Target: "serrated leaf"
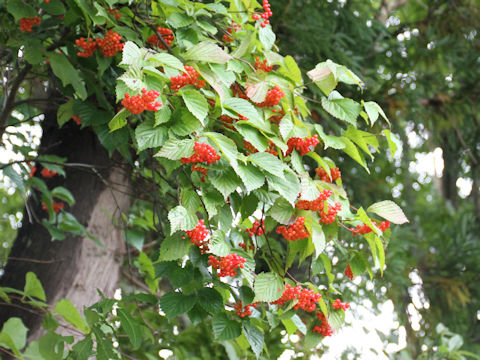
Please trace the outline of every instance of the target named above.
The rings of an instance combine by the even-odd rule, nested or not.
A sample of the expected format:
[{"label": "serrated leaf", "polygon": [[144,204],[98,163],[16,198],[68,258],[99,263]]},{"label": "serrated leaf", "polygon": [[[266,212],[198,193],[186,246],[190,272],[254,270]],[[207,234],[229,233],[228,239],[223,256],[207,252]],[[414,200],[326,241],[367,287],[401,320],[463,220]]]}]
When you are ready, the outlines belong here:
[{"label": "serrated leaf", "polygon": [[63,53],[61,54],[54,52],[49,53],[50,65],[54,73],[62,82],[63,86],[72,85],[76,93],[80,99],[85,100],[87,97],[87,92],[83,81],[74,67]]},{"label": "serrated leaf", "polygon": [[344,142],[345,146],[342,150],[353,159],[358,163],[364,167],[368,174],[369,173],[370,173],[364,158],[363,156],[358,150],[354,143],[349,139],[345,137],[341,137],[341,140]]},{"label": "serrated leaf", "polygon": [[390,123],[383,110],[376,102],[371,101],[363,103],[366,113],[367,113],[371,123],[370,125],[373,126],[374,124],[377,120],[379,116],[379,114],[384,118],[386,122],[390,124]]},{"label": "serrated leaf", "polygon": [[268,146],[268,142],[267,138],[256,129],[248,125],[244,124],[236,124],[234,125],[238,132],[242,135],[244,139],[252,144],[257,150],[261,151],[265,151]]},{"label": "serrated leaf", "polygon": [[119,65],[136,65],[140,63],[142,61],[144,53],[135,43],[131,41],[127,41],[124,45],[122,52],[122,60]]},{"label": "serrated leaf", "polygon": [[227,340],[234,339],[241,335],[241,325],[236,321],[228,319],[224,313],[219,313],[214,316],[212,322],[213,332],[216,340]]},{"label": "serrated leaf", "polygon": [[216,44],[212,42],[208,41],[203,41],[188,49],[184,55],[184,59],[187,60],[202,61],[212,63],[220,64],[224,64],[233,57],[228,54]]},{"label": "serrated leaf", "polygon": [[138,149],[137,152],[140,152],[146,149],[151,148],[159,147],[163,145],[166,140],[168,136],[168,132],[167,128],[163,127],[154,127],[154,119],[150,119],[140,124],[135,130],[135,138],[138,145]]},{"label": "serrated leaf", "polygon": [[164,239],[160,247],[160,252],[159,261],[171,261],[180,259],[184,256],[188,254],[191,243],[188,237],[181,233],[177,233]]},{"label": "serrated leaf", "polygon": [[199,91],[195,90],[184,90],[182,93],[182,97],[189,111],[204,125],[204,121],[208,113],[208,105],[207,101],[203,95]]},{"label": "serrated leaf", "polygon": [[387,140],[391,155],[392,159],[395,155],[398,149],[402,150],[403,144],[399,137],[395,134],[393,133],[389,130],[386,129],[382,131],[384,135]]},{"label": "serrated leaf", "polygon": [[198,304],[206,311],[212,314],[218,313],[224,310],[224,304],[222,295],[216,290],[212,288],[201,288],[197,293],[198,300]]},{"label": "serrated leaf", "polygon": [[226,171],[214,173],[209,176],[209,179],[212,185],[223,195],[225,199],[241,185],[241,181],[240,180],[232,168],[228,167]]},{"label": "serrated leaf", "polygon": [[255,279],[254,285],[255,297],[254,302],[261,301],[267,302],[271,302],[276,300],[280,298],[283,292],[283,282],[281,278],[278,274],[271,272],[266,273],[262,271]]},{"label": "serrated leaf", "polygon": [[12,166],[6,166],[2,171],[5,176],[7,176],[18,189],[23,195],[26,191],[23,179],[13,168]]},{"label": "serrated leaf", "polygon": [[202,205],[201,200],[199,196],[195,191],[190,189],[182,188],[181,191],[181,203],[188,211],[192,212],[196,212],[198,208]]},{"label": "serrated leaf", "polygon": [[90,330],[78,311],[70,301],[66,299],[63,299],[56,303],[55,308],[55,312],[60,315],[69,323],[79,330],[87,334]]},{"label": "serrated leaf", "polygon": [[331,70],[327,66],[317,65],[317,67],[311,71],[307,72],[307,76],[321,89],[324,94],[328,96],[337,86],[338,82],[335,76]]},{"label": "serrated leaf", "polygon": [[330,147],[337,150],[345,148],[345,145],[341,138],[337,136],[329,135],[325,134],[325,133],[322,126],[318,124],[315,124],[314,127],[324,144],[324,149],[326,149]]},{"label": "serrated leaf", "polygon": [[170,224],[170,233],[173,234],[178,230],[189,231],[193,229],[197,225],[198,221],[196,215],[189,212],[182,206],[179,205],[168,212],[168,217]]},{"label": "serrated leaf", "polygon": [[238,151],[235,142],[229,138],[222,134],[214,132],[207,132],[203,135],[212,139],[219,148],[223,155],[229,162],[232,168],[236,169],[237,165]]},{"label": "serrated leaf", "polygon": [[166,315],[167,319],[171,319],[175,317],[191,310],[197,301],[197,297],[194,295],[186,295],[181,293],[175,292],[171,292],[166,294],[160,298],[160,306],[162,310]]},{"label": "serrated leaf", "polygon": [[164,65],[181,71],[185,71],[183,63],[177,58],[174,56],[170,54],[166,53],[159,53],[151,55],[146,59],[150,62],[152,62],[156,65]]},{"label": "serrated leaf", "polygon": [[119,308],[121,309],[117,309],[117,315],[119,316],[121,325],[124,330],[127,334],[132,345],[133,350],[137,349],[141,346],[142,340],[142,335],[139,323],[127,312],[123,309]]},{"label": "serrated leaf", "polygon": [[57,114],[57,122],[60,128],[67,122],[71,119],[74,114],[73,107],[75,102],[74,99],[70,99],[68,102],[63,104],[58,107]]},{"label": "serrated leaf", "polygon": [[326,244],[325,235],[321,226],[315,221],[313,221],[312,224],[312,240],[315,250],[315,255],[314,259],[318,258],[318,257],[325,249]]},{"label": "serrated leaf", "polygon": [[323,340],[323,336],[321,334],[311,331],[309,331],[306,335],[304,339],[304,348],[309,350],[312,349],[316,348],[319,343]]},{"label": "serrated leaf", "polygon": [[244,322],[242,327],[244,334],[248,341],[255,355],[258,359],[265,343],[264,338],[263,332],[259,328],[255,326],[250,322]]},{"label": "serrated leaf", "polygon": [[230,253],[231,247],[226,243],[225,238],[225,233],[221,230],[216,230],[213,234],[211,239],[210,240],[210,252],[215,255],[218,256],[222,257],[226,256]]},{"label": "serrated leaf", "polygon": [[26,275],[26,282],[24,288],[24,292],[25,296],[32,296],[44,301],[46,301],[46,296],[43,288],[41,283],[37,277],[34,272],[28,272]]},{"label": "serrated leaf", "polygon": [[300,70],[296,62],[292,56],[288,55],[284,58],[284,60],[287,71],[280,71],[280,72],[285,74],[292,80],[297,84],[298,84],[302,83],[302,75]]},{"label": "serrated leaf", "polygon": [[170,109],[170,107],[165,105],[166,106],[163,106],[159,109],[160,110],[155,112],[155,119],[154,126],[157,126],[161,124],[165,123],[169,121],[172,113]]},{"label": "serrated leaf", "polygon": [[130,116],[130,113],[124,108],[123,108],[115,115],[109,123],[108,125],[110,129],[110,132],[112,132],[119,129],[123,127],[127,124],[127,120],[126,119],[129,114]]},{"label": "serrated leaf", "polygon": [[323,109],[333,116],[339,119],[347,122],[356,127],[356,120],[361,110],[361,105],[353,100],[351,99],[345,98],[336,91],[332,91],[328,97],[329,98],[323,97],[322,98],[321,102]]},{"label": "serrated leaf", "polygon": [[279,127],[280,133],[284,141],[288,141],[291,137],[292,132],[295,126],[294,125],[291,119],[291,115],[285,115],[280,122]]},{"label": "serrated leaf", "polygon": [[250,164],[247,165],[239,164],[237,170],[237,174],[239,175],[248,191],[250,192],[263,186],[265,182],[265,176],[259,169],[254,166]]},{"label": "serrated leaf", "polygon": [[293,173],[287,172],[284,179],[278,177],[270,174],[266,175],[268,182],[270,188],[276,191],[289,202],[293,205],[297,199],[300,192],[300,185],[297,178]]},{"label": "serrated leaf", "polygon": [[30,5],[20,0],[9,0],[6,5],[7,11],[14,16],[16,22],[17,20],[17,22],[22,18],[33,18],[37,15],[37,11]]},{"label": "serrated leaf", "polygon": [[253,162],[259,167],[268,172],[280,178],[284,179],[284,164],[276,157],[272,154],[264,152],[258,152],[248,155],[247,161]]},{"label": "serrated leaf", "polygon": [[77,360],[86,360],[94,354],[93,349],[93,342],[91,338],[89,337],[85,337],[84,339],[78,342],[72,347],[72,351],[74,359]]},{"label": "serrated leaf", "polygon": [[267,26],[265,27],[260,27],[258,32],[259,34],[259,39],[265,50],[267,51],[271,49],[275,43],[276,37],[275,33],[273,32],[271,26]]},{"label": "serrated leaf", "polygon": [[224,106],[228,108],[245,117],[250,120],[256,120],[261,122],[264,120],[260,116],[258,112],[252,104],[248,101],[244,99],[238,98],[227,98],[223,103]]},{"label": "serrated leaf", "polygon": [[194,152],[193,148],[194,144],[194,140],[188,139],[184,140],[172,139],[168,139],[165,143],[160,150],[155,156],[167,158],[171,160],[179,160],[182,158],[186,158],[191,156]]},{"label": "serrated leaf", "polygon": [[0,346],[5,347],[14,351],[18,354],[18,350],[22,349],[26,345],[28,328],[24,325],[21,319],[16,317],[11,317],[4,323],[2,329],[0,333]]},{"label": "serrated leaf", "polygon": [[275,200],[274,205],[269,209],[268,214],[274,219],[280,223],[285,225],[290,224],[296,219],[295,212],[295,208],[287,201],[284,198],[280,197]]},{"label": "serrated leaf", "polygon": [[182,28],[190,25],[194,22],[194,18],[193,18],[182,12],[175,12],[169,16],[168,21],[174,28]]},{"label": "serrated leaf", "polygon": [[395,224],[403,224],[409,222],[403,211],[397,204],[389,200],[378,202],[370,206],[367,210],[367,212],[372,212],[389,221]]}]

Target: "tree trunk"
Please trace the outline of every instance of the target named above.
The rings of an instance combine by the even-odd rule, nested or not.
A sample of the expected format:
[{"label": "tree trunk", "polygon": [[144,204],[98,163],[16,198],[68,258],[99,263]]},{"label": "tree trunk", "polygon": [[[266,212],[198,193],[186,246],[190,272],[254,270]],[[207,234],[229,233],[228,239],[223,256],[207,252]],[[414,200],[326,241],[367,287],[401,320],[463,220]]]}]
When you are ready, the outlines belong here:
[{"label": "tree trunk", "polygon": [[[113,164],[106,151],[98,141],[97,137],[90,128],[81,129],[70,121],[61,130],[56,123],[56,109],[51,109],[46,114],[42,125],[43,135],[38,154],[52,154],[68,158],[67,162],[89,164],[95,168],[81,167],[66,167],[66,179],[57,176],[46,181],[49,188],[60,185],[70,190],[77,202],[68,210],[94,235],[105,245],[101,248],[90,239],[68,234],[64,241],[52,241],[48,232],[38,221],[30,222],[26,216],[10,254],[11,259],[5,269],[5,274],[0,280],[0,285],[23,290],[26,272],[32,271],[36,274],[44,287],[48,303],[52,305],[61,298],[68,298],[81,312],[83,308],[99,300],[98,289],[107,296],[112,296],[117,282],[124,248],[121,230],[114,225],[114,220],[129,207],[130,179],[129,174]],[[41,335],[41,315],[32,315],[32,310],[19,302],[10,305],[0,301],[0,324],[13,316],[20,316],[29,329],[29,340],[33,340]],[[39,200],[34,200],[35,194],[29,199],[29,207],[34,210],[37,219],[45,216]]]}]

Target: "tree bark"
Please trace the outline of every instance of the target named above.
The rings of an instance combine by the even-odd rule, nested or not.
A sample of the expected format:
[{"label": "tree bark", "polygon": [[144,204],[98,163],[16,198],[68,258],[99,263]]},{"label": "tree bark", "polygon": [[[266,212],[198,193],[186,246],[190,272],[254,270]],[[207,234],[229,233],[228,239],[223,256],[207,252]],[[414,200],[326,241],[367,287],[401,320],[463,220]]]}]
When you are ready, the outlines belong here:
[{"label": "tree bark", "polygon": [[[56,123],[56,108],[45,112],[45,119],[42,124],[43,136],[38,154],[51,154],[66,157],[68,162],[90,164],[95,168],[66,167],[66,179],[56,176],[46,181],[49,188],[61,185],[70,190],[77,202],[68,210],[94,235],[105,245],[101,248],[90,239],[68,234],[64,241],[52,241],[48,232],[39,221],[29,222],[26,216],[14,244],[10,255],[14,260],[9,261],[5,269],[5,274],[0,280],[0,285],[23,290],[26,272],[32,271],[37,275],[44,288],[48,303],[52,305],[61,298],[68,298],[81,312],[83,307],[90,305],[99,299],[97,288],[107,296],[112,296],[118,279],[122,256],[124,252],[122,233],[114,224],[114,220],[129,207],[130,199],[129,193],[131,187],[129,173],[115,166],[91,129],[87,128],[80,130],[78,126],[69,121],[61,130]],[[35,315],[21,303],[10,305],[0,301],[0,324],[13,316],[21,317],[26,326],[30,329],[29,340],[33,340],[41,335],[41,314]],[[45,217],[37,192],[29,199],[29,207],[34,210],[37,218]],[[17,259],[32,259],[44,261],[43,263],[27,261]]]}]

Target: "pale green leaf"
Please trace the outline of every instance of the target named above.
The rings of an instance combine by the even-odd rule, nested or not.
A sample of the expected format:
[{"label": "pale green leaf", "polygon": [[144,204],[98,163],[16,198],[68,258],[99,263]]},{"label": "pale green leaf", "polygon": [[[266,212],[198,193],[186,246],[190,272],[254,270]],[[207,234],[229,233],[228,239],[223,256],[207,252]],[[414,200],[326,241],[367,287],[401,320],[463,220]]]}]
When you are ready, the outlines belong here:
[{"label": "pale green leaf", "polygon": [[208,41],[202,41],[189,49],[184,55],[184,60],[202,61],[211,63],[224,64],[233,57],[228,54],[216,44],[212,42]]},{"label": "pale green leaf", "polygon": [[368,212],[372,212],[389,221],[395,224],[403,224],[409,222],[409,221],[402,210],[397,204],[389,200],[378,202],[370,206],[367,210]]},{"label": "pale green leaf", "polygon": [[63,299],[56,303],[55,308],[55,312],[63,317],[66,321],[72,325],[77,329],[87,334],[90,330],[78,311],[70,301],[66,299]]},{"label": "pale green leaf", "polygon": [[281,278],[278,274],[271,272],[267,273],[263,272],[256,276],[254,284],[255,297],[254,302],[261,301],[267,302],[271,302],[276,300],[282,296],[283,290],[283,282]]}]

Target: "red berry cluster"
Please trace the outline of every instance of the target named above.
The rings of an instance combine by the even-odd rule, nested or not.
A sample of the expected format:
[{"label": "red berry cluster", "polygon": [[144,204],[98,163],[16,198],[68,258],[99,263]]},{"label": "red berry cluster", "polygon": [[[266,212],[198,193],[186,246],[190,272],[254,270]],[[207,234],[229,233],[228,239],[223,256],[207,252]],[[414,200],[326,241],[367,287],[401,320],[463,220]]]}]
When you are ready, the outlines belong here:
[{"label": "red berry cluster", "polygon": [[344,303],[341,302],[340,299],[337,298],[333,304],[332,303],[332,307],[338,310],[339,309],[341,309],[345,311],[350,307],[350,304],[346,302]]},{"label": "red berry cluster", "polygon": [[276,85],[272,89],[268,90],[265,100],[261,103],[258,103],[257,106],[262,107],[271,107],[279,104],[281,99],[285,96],[284,92],[280,89],[280,87]]},{"label": "red berry cluster", "polygon": [[260,57],[258,55],[255,60],[255,67],[257,70],[261,70],[267,72],[271,72],[273,68],[273,66],[271,66],[267,65],[267,61],[266,60],[260,61]]},{"label": "red berry cluster", "polygon": [[41,18],[37,16],[33,17],[35,18],[21,18],[20,21],[20,30],[23,31],[27,32],[31,32],[34,25],[39,25],[41,21]]},{"label": "red berry cluster", "polygon": [[[368,225],[364,224],[360,225],[356,225],[358,226],[355,228],[350,228],[350,230],[354,235],[365,234],[369,233],[373,231]],[[373,223],[382,231],[384,231],[390,227],[390,222],[388,221],[384,221],[379,224],[376,221],[372,220]]]},{"label": "red berry cluster", "polygon": [[304,225],[306,219],[302,216],[297,218],[295,222],[287,228],[283,226],[279,226],[276,231],[277,233],[282,234],[285,239],[289,241],[296,241],[302,239],[308,238],[310,235],[308,231]]},{"label": "red berry cluster", "polygon": [[215,149],[210,145],[206,143],[201,143],[196,141],[194,145],[194,154],[190,157],[180,159],[181,163],[187,164],[191,163],[193,164],[202,163],[206,163],[210,165],[217,162],[220,158]]},{"label": "red berry cluster", "polygon": [[260,236],[264,234],[264,221],[262,218],[261,222],[257,221],[255,221],[252,227],[245,230],[249,233],[249,234],[252,238],[255,234],[255,236]]},{"label": "red berry cluster", "polygon": [[82,123],[82,122],[80,118],[81,117],[75,116],[77,115],[72,115],[72,119],[76,124],[80,126]]},{"label": "red berry cluster", "polygon": [[76,45],[84,50],[83,52],[77,52],[77,56],[82,57],[88,57],[93,56],[93,54],[97,47],[97,42],[91,38],[88,38],[86,42],[85,39],[86,38],[82,37],[80,39],[75,40]]},{"label": "red berry cluster", "polygon": [[200,220],[199,220],[197,225],[193,230],[187,231],[187,235],[191,238],[191,243],[199,247],[201,255],[202,254],[204,254],[209,250],[208,245],[209,240],[208,239],[208,231],[204,224],[204,220],[202,219]]},{"label": "red berry cluster", "polygon": [[[243,144],[247,152],[246,154],[247,156],[253,153],[257,153],[258,151],[251,143],[245,140],[243,140]],[[274,143],[270,140],[268,140],[269,144],[269,148],[265,151],[275,156],[278,156],[278,152],[277,152],[275,143]]]},{"label": "red berry cluster", "polygon": [[353,280],[354,275],[353,274],[350,264],[348,264],[344,272],[345,275],[351,280]]},{"label": "red berry cluster", "polygon": [[328,210],[326,213],[324,209],[321,209],[319,212],[320,219],[320,223],[327,224],[327,225],[333,223],[335,220],[336,216],[339,211],[341,211],[341,204],[336,202],[334,206],[328,206]]},{"label": "red berry cluster", "polygon": [[338,167],[334,168],[330,168],[330,176],[328,176],[327,172],[322,168],[316,168],[315,170],[321,181],[326,181],[324,182],[330,183],[333,181],[335,181],[341,177],[341,173]]},{"label": "red berry cluster", "polygon": [[118,9],[107,9],[108,13],[115,17],[117,19],[119,19],[121,16],[121,14],[120,14]]},{"label": "red berry cluster", "polygon": [[[247,250],[247,244],[242,242],[243,243],[239,243],[238,246],[245,250]],[[249,246],[248,249],[253,250],[255,249],[255,247],[253,244]]]},{"label": "red berry cluster", "polygon": [[55,176],[56,174],[57,176],[57,172],[53,171],[53,170],[51,171],[46,168],[43,168],[41,172],[41,175],[45,178],[51,178]]},{"label": "red berry cluster", "polygon": [[316,311],[316,304],[320,301],[321,295],[308,288],[302,288],[301,286],[297,286],[293,288],[288,284],[286,284],[284,291],[282,295],[278,300],[271,302],[271,304],[275,304],[280,306],[284,305],[287,301],[291,301],[296,297],[298,300],[294,307],[294,310],[302,309],[308,312]]},{"label": "red berry cluster", "polygon": [[315,325],[312,331],[320,334],[324,337],[331,336],[333,335],[333,331],[327,321],[324,314],[320,312],[317,312],[317,319],[321,321],[321,325],[319,326]]},{"label": "red berry cluster", "polygon": [[258,304],[259,303],[254,303],[246,305],[244,308],[242,302],[240,299],[236,305],[234,305],[234,309],[236,310],[236,315],[242,318],[252,315],[252,313],[250,309],[250,307],[252,307],[256,308]]},{"label": "red berry cluster", "polygon": [[270,121],[271,122],[278,125],[280,124],[280,122],[285,114],[283,109],[277,110],[278,109],[273,109],[272,112],[277,113],[278,110],[278,115],[271,116],[269,119]]},{"label": "red berry cluster", "polygon": [[238,119],[235,119],[226,115],[222,115],[221,114],[220,119],[224,124],[223,126],[228,129],[236,131],[236,129],[231,125],[234,123],[238,121],[244,120],[248,120],[249,119],[245,117],[241,115],[240,114]]},{"label": "red berry cluster", "polygon": [[198,166],[195,164],[193,164],[191,168],[192,171],[195,172],[200,172],[202,174],[200,180],[203,184],[205,182],[205,178],[207,174],[207,169],[203,167],[199,166]]},{"label": "red berry cluster", "polygon": [[303,200],[299,200],[296,204],[296,207],[302,210],[305,210],[320,211],[324,209],[325,205],[324,201],[328,199],[332,194],[333,192],[330,190],[322,190],[324,191],[320,194],[318,198],[312,201]]},{"label": "red berry cluster", "polygon": [[238,24],[232,21],[231,25],[226,29],[226,32],[230,35],[224,34],[223,37],[223,41],[226,42],[230,42],[234,41],[234,38],[230,36],[233,33],[233,31],[236,32],[241,29],[241,26]]},{"label": "red berry cluster", "polygon": [[220,270],[218,274],[219,277],[231,276],[232,277],[237,274],[236,269],[240,268],[244,268],[244,264],[246,261],[246,259],[236,254],[229,254],[225,257],[221,257],[218,259],[212,255],[209,256],[208,264],[210,265],[215,269]]},{"label": "red berry cluster", "polygon": [[[55,202],[51,205],[53,205],[53,208],[54,212],[58,214],[60,211],[64,209],[65,205],[64,203],[60,202]],[[43,209],[46,211],[48,211],[48,209],[47,205],[43,202],[41,204]]]},{"label": "red berry cluster", "polygon": [[[170,47],[172,42],[173,42],[174,38],[172,30],[165,28],[159,27],[158,26],[157,31],[162,37],[165,43]],[[158,37],[157,35],[151,35],[147,40],[148,43],[161,49],[165,50],[166,48],[165,46]]]},{"label": "red berry cluster", "polygon": [[141,95],[137,95],[131,96],[127,93],[125,93],[125,96],[121,103],[125,108],[133,114],[141,114],[144,110],[151,111],[158,111],[163,104],[155,101],[161,93],[155,90],[148,91],[143,87]]},{"label": "red berry cluster", "polygon": [[244,99],[249,100],[248,96],[246,95],[245,91],[239,84],[235,82],[231,86],[233,97],[236,97]]},{"label": "red berry cluster", "polygon": [[203,88],[206,84],[204,80],[198,80],[199,75],[195,69],[190,66],[184,66],[185,72],[181,75],[171,77],[171,89],[176,92],[186,85],[192,85],[198,88]]},{"label": "red berry cluster", "polygon": [[101,50],[105,58],[115,56],[117,52],[122,51],[125,43],[120,43],[122,36],[112,30],[108,30],[104,38],[105,39],[96,39],[97,45]]},{"label": "red berry cluster", "polygon": [[272,11],[271,10],[270,5],[268,0],[263,0],[263,5],[264,13],[258,14],[253,14],[252,17],[253,20],[257,20],[264,19],[264,21],[265,22],[261,23],[261,27],[265,27],[270,23],[268,19],[273,15]]},{"label": "red berry cluster", "polygon": [[314,149],[319,142],[318,137],[318,135],[314,135],[313,137],[303,139],[299,138],[292,138],[287,141],[288,149],[286,155],[287,156],[295,149],[300,152],[300,155],[303,156]]}]

